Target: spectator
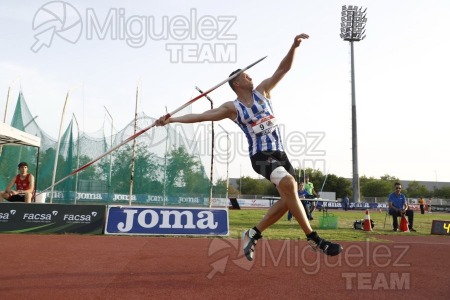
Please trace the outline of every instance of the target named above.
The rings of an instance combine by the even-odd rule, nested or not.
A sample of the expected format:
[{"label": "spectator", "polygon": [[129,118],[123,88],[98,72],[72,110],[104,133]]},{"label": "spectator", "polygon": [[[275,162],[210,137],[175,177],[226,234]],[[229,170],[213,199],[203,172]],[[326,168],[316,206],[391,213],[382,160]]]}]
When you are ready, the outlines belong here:
[{"label": "spectator", "polygon": [[347,211],[349,206],[349,200],[348,195],[345,195],[342,201],[342,206],[345,211]]},{"label": "spectator", "polygon": [[[306,198],[309,199],[319,198],[321,196],[315,191],[314,187],[314,185],[313,183],[309,181],[309,177],[307,174],[305,177],[305,189],[307,193]],[[310,201],[310,216],[312,220],[313,218],[312,214],[315,209],[316,205],[315,201]]]},{"label": "spectator", "polygon": [[[14,177],[6,188],[2,194],[2,198],[10,202],[22,202],[31,203],[34,193],[34,176],[28,172],[28,165],[25,161],[18,164],[19,174]],[[11,190],[15,184],[17,190]]]},{"label": "spectator", "polygon": [[[297,191],[300,200],[305,210],[308,220],[313,220],[310,213],[310,201],[306,200],[307,191],[304,189],[304,182],[300,182],[298,185],[298,193]],[[293,218],[292,214],[289,209],[288,214],[288,221],[293,222]]]},{"label": "spectator", "polygon": [[424,207],[425,203],[425,199],[424,201],[423,197],[420,197],[419,202],[421,214],[424,214],[425,210]]}]

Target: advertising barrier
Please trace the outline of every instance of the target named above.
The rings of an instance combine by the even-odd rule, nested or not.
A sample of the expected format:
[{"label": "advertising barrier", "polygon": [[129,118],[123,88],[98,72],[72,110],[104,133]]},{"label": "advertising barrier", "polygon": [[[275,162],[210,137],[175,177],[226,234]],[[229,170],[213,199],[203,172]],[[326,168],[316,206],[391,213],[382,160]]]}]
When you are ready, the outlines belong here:
[{"label": "advertising barrier", "polygon": [[199,235],[203,236],[207,235],[212,236],[227,236],[229,233],[229,225],[228,210],[224,208],[199,208],[177,207],[160,207],[138,206],[108,206],[108,213],[105,230],[105,234],[126,235],[183,235],[194,236]]},{"label": "advertising barrier", "polygon": [[211,206],[216,207],[228,207],[232,204],[230,204],[230,200],[227,198],[212,198],[212,201]]},{"label": "advertising barrier", "polygon": [[43,204],[7,203],[0,203],[0,232],[9,233],[75,233],[102,234],[105,219],[106,205],[74,205],[52,204]]},{"label": "advertising barrier", "polygon": [[[241,208],[267,208],[271,206],[276,202],[278,197],[263,197],[263,199],[242,199],[238,198],[237,200]],[[359,203],[349,203],[349,209],[359,210],[374,209],[387,209],[387,203],[378,203],[372,202],[370,203],[363,202]],[[341,202],[320,201],[320,199],[305,199],[316,203],[316,208],[320,209],[325,206],[328,209],[342,209],[342,205]]]},{"label": "advertising barrier", "polygon": [[[382,209],[386,210],[388,206],[387,207],[387,203],[363,202],[359,202],[361,203],[350,203],[349,205],[349,209],[358,210],[364,210],[368,209],[375,210]],[[325,206],[329,209],[342,209],[342,204],[339,202],[332,203],[328,203],[324,205],[324,203],[319,200],[310,199],[313,201],[316,201],[316,208],[321,208]]]},{"label": "advertising barrier", "polygon": [[[53,203],[68,204],[72,203],[76,200],[79,203],[86,203],[115,204],[119,205],[122,204],[128,204],[130,201],[130,196],[127,194],[121,194],[111,193],[113,194],[103,193],[67,192],[53,191]],[[131,202],[134,204],[142,204],[160,206],[195,206],[197,207],[202,206],[209,207],[209,197],[197,196],[165,196],[159,195],[137,194],[131,195]],[[51,195],[46,192],[47,203]]]}]

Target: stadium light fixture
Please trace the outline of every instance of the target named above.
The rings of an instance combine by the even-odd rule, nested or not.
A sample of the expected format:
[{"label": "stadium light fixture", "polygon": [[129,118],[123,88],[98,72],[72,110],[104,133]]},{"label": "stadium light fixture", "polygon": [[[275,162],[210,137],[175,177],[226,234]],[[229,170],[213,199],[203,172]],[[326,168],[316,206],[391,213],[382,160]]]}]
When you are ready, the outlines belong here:
[{"label": "stadium light fixture", "polygon": [[367,20],[367,8],[364,9],[361,7],[350,5],[349,6],[343,5],[341,13],[341,26],[340,37],[345,41],[349,41],[351,48],[351,78],[352,100],[352,156],[353,178],[352,182],[353,192],[353,202],[360,202],[360,187],[358,167],[357,136],[356,100],[355,89],[354,53],[354,48],[353,43],[361,41],[366,37],[365,32],[365,28]]},{"label": "stadium light fixture", "polygon": [[357,41],[361,41],[366,37],[365,32],[365,28],[367,20],[367,8],[363,9],[362,7],[354,6],[351,5],[347,6],[342,6],[341,19],[341,33],[340,35],[343,40],[352,42]]}]

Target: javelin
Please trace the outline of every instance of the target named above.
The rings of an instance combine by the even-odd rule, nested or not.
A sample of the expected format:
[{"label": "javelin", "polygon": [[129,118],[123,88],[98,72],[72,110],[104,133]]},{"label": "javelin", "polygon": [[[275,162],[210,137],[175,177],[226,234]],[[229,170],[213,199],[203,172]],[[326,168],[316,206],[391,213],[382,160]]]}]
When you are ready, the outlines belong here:
[{"label": "javelin", "polygon": [[[128,138],[112,148],[103,154],[84,165],[73,171],[69,174],[45,189],[36,195],[38,195],[52,188],[72,176],[88,167],[96,162],[139,136],[155,126],[157,121],[154,121],[151,125],[134,134]],[[266,58],[268,56],[265,56],[236,73],[224,80],[218,84],[190,100],[178,108],[164,116],[164,120],[166,120],[176,113],[190,105],[197,100],[205,96],[219,87],[240,75],[242,73],[249,69]]]}]

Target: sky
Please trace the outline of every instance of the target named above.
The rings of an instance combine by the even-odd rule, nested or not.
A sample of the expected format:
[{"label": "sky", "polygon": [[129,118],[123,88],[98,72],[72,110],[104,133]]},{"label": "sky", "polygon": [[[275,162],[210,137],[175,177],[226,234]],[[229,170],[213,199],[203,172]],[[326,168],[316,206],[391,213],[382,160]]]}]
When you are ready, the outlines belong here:
[{"label": "sky", "polygon": [[[136,88],[140,90],[137,110],[155,118],[176,109],[198,94],[195,85],[206,91],[225,79],[235,69],[242,68],[262,57],[268,57],[248,71],[256,84],[271,76],[288,50],[297,34],[306,33],[311,37],[301,43],[290,71],[271,93],[275,114],[282,129],[286,150],[295,168],[311,168],[348,178],[352,178],[350,43],[340,39],[341,5],[356,5],[367,8],[366,39],[354,43],[359,175],[378,178],[386,174],[405,180],[450,182],[450,150],[448,108],[444,101],[449,101],[450,42],[447,37],[450,26],[450,0],[344,1],[332,0],[300,1],[205,1],[10,1],[0,0],[0,111],[3,119],[8,87],[11,91],[9,110],[6,114],[6,122],[10,123],[17,94],[22,90],[30,110],[41,128],[56,139],[66,94],[71,91],[64,118],[64,127],[70,122],[71,115],[75,114],[82,130],[88,134],[110,125],[105,106],[113,119],[115,131],[123,129],[134,117]],[[246,153],[246,140],[232,120],[221,120],[216,128],[219,138],[218,155],[224,157],[226,135],[222,128],[228,132],[231,142],[229,177],[251,176],[257,178]],[[215,107],[236,97],[226,83],[210,94]],[[203,112],[211,105],[206,99],[200,99],[191,106],[193,112]],[[226,160],[222,159],[216,166],[219,177],[226,177]]]}]

